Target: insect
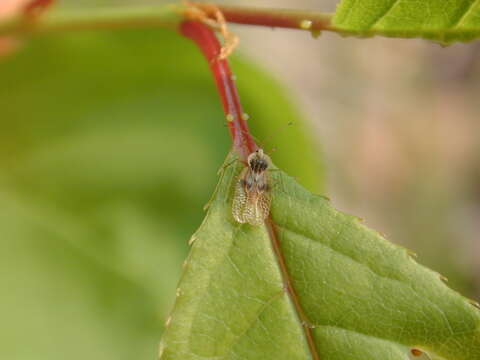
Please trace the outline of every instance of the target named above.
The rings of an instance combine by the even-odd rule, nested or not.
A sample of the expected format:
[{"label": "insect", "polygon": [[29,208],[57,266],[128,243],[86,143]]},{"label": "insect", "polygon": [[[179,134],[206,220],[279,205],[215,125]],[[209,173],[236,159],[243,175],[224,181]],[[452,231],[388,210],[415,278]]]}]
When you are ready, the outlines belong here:
[{"label": "insect", "polygon": [[268,182],[268,177],[267,170],[271,165],[271,161],[268,155],[264,154],[263,149],[259,149],[249,155],[247,161],[248,166],[243,169],[236,185],[232,209],[234,219],[240,223],[248,223],[252,225],[261,225],[269,214],[271,198],[270,195],[270,186]]}]

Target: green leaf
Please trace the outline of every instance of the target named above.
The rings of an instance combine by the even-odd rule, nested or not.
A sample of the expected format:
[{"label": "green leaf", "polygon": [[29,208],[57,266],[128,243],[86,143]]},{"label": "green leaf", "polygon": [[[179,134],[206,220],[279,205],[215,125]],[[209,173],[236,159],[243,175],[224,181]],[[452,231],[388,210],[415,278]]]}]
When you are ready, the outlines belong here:
[{"label": "green leaf", "polygon": [[[336,211],[325,198],[310,193],[281,171],[269,171],[273,188],[271,216],[275,232],[270,232],[267,227],[236,223],[231,214],[233,188],[243,165],[237,161],[223,169],[220,182],[202,225],[192,238],[193,243],[177,292],[177,299],[161,344],[162,360],[183,359],[290,359],[353,360],[406,360],[412,348],[422,349],[434,357],[450,360],[470,360],[480,358],[480,312],[466,299],[447,287],[436,273],[416,263],[405,249],[388,242],[377,233],[363,226],[357,218]],[[289,291],[288,280],[295,291]],[[309,346],[308,333],[313,339]],[[233,160],[231,154],[225,164]],[[275,244],[279,244],[278,257]]]},{"label": "green leaf", "polygon": [[453,0],[449,1],[429,0],[342,0],[338,7],[333,20],[334,27],[344,33],[362,36],[380,35],[394,37],[420,37],[433,40],[444,44],[448,44],[458,41],[470,41],[480,36],[480,0]]},{"label": "green leaf", "polygon": [[[31,360],[82,360],[86,359],[145,360],[155,358],[164,322],[175,296],[175,289],[188,248],[187,240],[203,217],[202,208],[209,198],[216,182],[215,174],[231,144],[219,100],[207,63],[193,43],[172,31],[106,30],[101,32],[54,34],[25,41],[22,51],[0,62],[0,269],[0,315],[3,331],[0,337],[0,359]],[[265,128],[277,126],[286,130],[271,134],[259,126],[255,134],[261,139],[271,138],[283,165],[299,175],[304,184],[313,188],[319,182],[317,170],[307,163],[298,162],[281,144],[292,135],[295,140],[289,149],[313,161],[317,155],[302,129],[300,116],[276,82],[267,74],[243,59],[238,59],[233,66],[241,92],[250,91],[243,99],[252,127],[261,122]],[[284,126],[292,120],[296,126]]]}]

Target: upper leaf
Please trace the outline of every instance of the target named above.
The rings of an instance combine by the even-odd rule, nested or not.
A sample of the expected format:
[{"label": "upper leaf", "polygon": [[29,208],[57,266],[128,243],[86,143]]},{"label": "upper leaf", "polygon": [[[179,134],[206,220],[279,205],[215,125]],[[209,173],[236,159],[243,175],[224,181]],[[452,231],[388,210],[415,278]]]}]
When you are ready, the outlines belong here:
[{"label": "upper leaf", "polygon": [[480,36],[480,0],[452,0],[448,1],[430,0],[343,0],[339,5],[333,20],[334,27],[343,32],[363,36],[381,35],[395,37],[420,37],[437,41],[444,44],[448,44],[457,41],[470,41]]},{"label": "upper leaf", "polygon": [[[436,273],[416,263],[405,249],[388,242],[377,233],[360,224],[357,218],[335,211],[324,197],[311,194],[281,171],[270,171],[272,190],[272,204],[271,215],[274,231],[268,231],[267,227],[236,224],[231,215],[232,193],[243,165],[239,162],[225,167],[203,224],[192,238],[193,243],[177,293],[177,300],[161,345],[162,360],[183,359],[246,359],[405,360],[413,347],[423,349],[433,357],[454,360],[480,359],[480,313],[469,301],[447,287]],[[280,256],[275,255],[275,243],[280,245]]]}]

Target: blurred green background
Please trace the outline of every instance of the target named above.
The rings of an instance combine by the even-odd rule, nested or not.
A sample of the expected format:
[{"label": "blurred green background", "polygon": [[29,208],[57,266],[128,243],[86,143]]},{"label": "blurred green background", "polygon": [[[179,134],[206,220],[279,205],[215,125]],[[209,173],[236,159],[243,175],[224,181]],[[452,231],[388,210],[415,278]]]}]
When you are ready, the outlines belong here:
[{"label": "blurred green background", "polygon": [[[203,207],[210,197],[218,179],[217,172],[229,150],[230,141],[219,99],[206,63],[192,43],[172,31],[163,29],[45,35],[24,43],[21,51],[0,60],[0,270],[1,277],[0,300],[0,359],[22,360],[39,359],[155,359],[163,325],[173,301],[182,263],[188,252],[187,241],[203,220]],[[237,58],[233,62],[239,88],[255,134],[269,151],[274,144],[283,144],[274,154],[276,163],[297,175],[303,184],[314,190],[322,187],[318,157],[306,135],[299,116],[282,88],[266,73],[248,62]],[[296,161],[300,155],[305,161]]]},{"label": "blurred green background", "polygon": [[[188,251],[188,240],[204,218],[203,208],[217,183],[217,173],[231,145],[218,97],[206,63],[192,44],[172,31],[156,29],[89,32],[43,36],[24,43],[19,52],[0,59],[0,314],[2,321],[0,337],[0,359],[24,360],[97,359],[155,359],[163,324],[171,307],[182,263]],[[325,34],[317,41],[297,31],[233,27],[242,40],[239,51],[250,58],[234,57],[231,62],[253,133],[278,164],[312,191],[326,193],[337,207],[366,219],[367,224],[385,233],[389,239],[419,252],[419,260],[450,278],[450,286],[477,300],[480,281],[478,274],[480,207],[479,127],[478,122],[479,46],[474,43],[444,49],[424,41],[383,39],[342,39],[334,34]],[[256,1],[256,5],[312,8],[333,12],[336,1]],[[58,7],[112,4],[108,1],[58,1]]]}]

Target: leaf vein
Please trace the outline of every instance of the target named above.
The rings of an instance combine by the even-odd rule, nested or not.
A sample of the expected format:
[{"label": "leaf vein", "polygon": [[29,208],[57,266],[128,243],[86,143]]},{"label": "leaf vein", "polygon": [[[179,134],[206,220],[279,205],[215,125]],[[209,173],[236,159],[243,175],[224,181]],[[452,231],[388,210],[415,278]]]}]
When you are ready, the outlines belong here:
[{"label": "leaf vein", "polygon": [[369,28],[370,30],[374,28],[373,27],[391,12],[391,10],[402,0],[394,0],[391,5],[377,18],[374,21],[370,26]]},{"label": "leaf vein", "polygon": [[468,7],[464,13],[459,19],[456,23],[451,26],[450,30],[454,30],[461,26],[462,24],[465,20],[470,14],[473,10],[476,5],[478,4],[478,0],[473,0]]},{"label": "leaf vein", "polygon": [[[335,253],[344,257],[366,268],[371,272],[379,277],[393,281],[398,282],[404,285],[409,285],[398,279],[381,274],[376,271],[366,264],[361,262],[349,255],[339,251],[339,250],[332,247],[322,242],[318,239],[311,238],[307,235],[303,234],[296,230],[293,230],[281,225],[276,225],[280,228],[285,231],[287,231],[297,235],[300,237],[312,242],[321,246],[329,249]],[[337,239],[343,230],[334,238]]]},{"label": "leaf vein", "polygon": [[267,301],[263,304],[255,315],[253,319],[245,329],[244,331],[237,336],[235,341],[231,344],[229,352],[222,356],[223,359],[228,359],[228,357],[227,356],[233,353],[235,345],[239,343],[242,338],[248,334],[248,333],[253,327],[259,319],[260,317],[267,309],[273,302],[281,298],[281,297],[284,293],[283,289],[282,291],[281,291],[274,295]]}]

